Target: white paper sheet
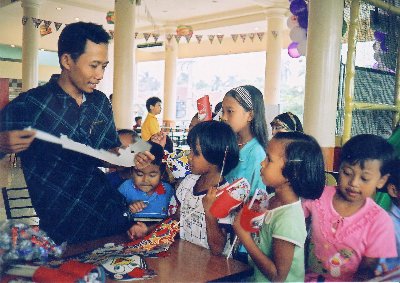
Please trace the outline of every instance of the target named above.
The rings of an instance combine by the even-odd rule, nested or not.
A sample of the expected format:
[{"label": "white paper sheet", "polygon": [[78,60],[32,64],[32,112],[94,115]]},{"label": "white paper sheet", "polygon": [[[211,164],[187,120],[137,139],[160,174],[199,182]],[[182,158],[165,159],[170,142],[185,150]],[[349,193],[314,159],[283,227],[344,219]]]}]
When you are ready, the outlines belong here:
[{"label": "white paper sheet", "polygon": [[119,149],[119,155],[112,153],[102,149],[98,150],[84,144],[76,142],[70,139],[65,135],[61,134],[60,138],[43,131],[39,130],[30,127],[26,129],[36,131],[35,138],[45,141],[62,145],[62,147],[70,150],[94,157],[96,158],[118,166],[130,167],[134,166],[134,161],[135,153],[131,152],[130,147],[123,149]]}]

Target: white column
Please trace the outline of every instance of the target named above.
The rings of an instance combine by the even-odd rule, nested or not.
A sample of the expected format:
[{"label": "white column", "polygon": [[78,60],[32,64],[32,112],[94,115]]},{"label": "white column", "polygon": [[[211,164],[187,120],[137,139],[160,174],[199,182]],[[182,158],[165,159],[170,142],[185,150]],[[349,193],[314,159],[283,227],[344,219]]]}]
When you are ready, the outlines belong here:
[{"label": "white column", "polygon": [[24,26],[23,24],[22,54],[22,90],[25,91],[32,88],[38,86],[38,71],[39,67],[38,60],[39,32],[39,28],[36,28],[33,23],[32,18],[39,18],[39,7],[42,1],[38,0],[24,0],[21,2],[21,6],[23,9],[23,16],[28,18]]},{"label": "white column", "polygon": [[331,0],[311,0],[309,3],[309,11],[308,38],[306,64],[305,100],[304,113],[304,128],[307,133],[315,137],[322,147],[334,147],[335,142],[336,111],[338,92],[342,24],[344,4],[343,1]]},{"label": "white column", "polygon": [[[174,36],[170,41],[166,40],[165,43],[165,61],[164,84],[164,98],[162,102],[164,110],[163,113],[163,121],[166,126],[175,126],[176,116],[176,103],[177,99],[176,88],[176,69],[178,53],[178,45]],[[166,34],[175,34],[175,29],[171,28],[166,29]]]},{"label": "white column", "polygon": [[115,0],[115,7],[114,44],[114,77],[113,100],[113,109],[115,122],[117,128],[132,128],[134,118],[133,115],[133,79],[135,75],[134,68],[135,53],[134,44],[135,18],[135,1],[119,1]]},{"label": "white column", "polygon": [[113,93],[113,89],[114,59],[114,42],[112,39],[109,44],[108,51],[108,58],[109,62],[105,71],[103,78],[100,82],[97,87],[97,89],[103,92],[108,96]]},{"label": "white column", "polygon": [[281,64],[281,56],[283,40],[283,31],[285,20],[285,15],[288,9],[280,8],[271,8],[266,10],[267,29],[266,36],[267,45],[266,48],[266,56],[265,79],[264,98],[266,105],[278,105],[279,103],[280,88]]},{"label": "white column", "polygon": [[304,128],[305,132],[315,137],[323,149],[325,161],[325,166],[327,170],[338,169],[333,167],[335,159],[335,140],[336,112],[338,92],[340,61],[341,37],[343,13],[344,5],[343,1],[331,0],[311,0],[309,3],[309,20],[307,36],[306,78],[305,89],[304,118]]}]

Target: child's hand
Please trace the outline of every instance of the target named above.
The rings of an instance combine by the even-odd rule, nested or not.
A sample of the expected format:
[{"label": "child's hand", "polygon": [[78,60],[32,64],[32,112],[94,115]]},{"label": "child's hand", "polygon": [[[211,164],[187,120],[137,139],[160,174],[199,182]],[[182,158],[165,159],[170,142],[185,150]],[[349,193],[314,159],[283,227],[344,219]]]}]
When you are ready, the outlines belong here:
[{"label": "child's hand", "polygon": [[127,232],[128,235],[131,240],[144,237],[148,232],[148,228],[146,224],[142,222],[138,222],[132,226]]},{"label": "child's hand", "polygon": [[250,232],[248,232],[242,228],[241,224],[240,223],[241,216],[242,212],[242,210],[240,210],[238,214],[236,216],[232,225],[236,233],[236,234],[240,235],[239,234],[249,233],[250,235]]},{"label": "child's hand", "polygon": [[134,201],[129,204],[129,208],[130,212],[135,213],[142,211],[146,206],[147,208],[147,204],[143,201]]},{"label": "child's hand", "polygon": [[205,213],[209,214],[208,213],[210,209],[210,208],[215,201],[217,197],[216,198],[217,189],[214,187],[213,187],[209,189],[207,193],[203,198],[202,201]]},{"label": "child's hand", "polygon": [[152,141],[159,144],[164,148],[166,143],[166,134],[163,132],[161,131],[151,136],[151,141]]},{"label": "child's hand", "polygon": [[149,165],[151,164],[151,163],[155,158],[155,156],[148,151],[144,151],[146,152],[140,152],[135,155],[134,160],[135,167],[138,169],[143,169]]}]

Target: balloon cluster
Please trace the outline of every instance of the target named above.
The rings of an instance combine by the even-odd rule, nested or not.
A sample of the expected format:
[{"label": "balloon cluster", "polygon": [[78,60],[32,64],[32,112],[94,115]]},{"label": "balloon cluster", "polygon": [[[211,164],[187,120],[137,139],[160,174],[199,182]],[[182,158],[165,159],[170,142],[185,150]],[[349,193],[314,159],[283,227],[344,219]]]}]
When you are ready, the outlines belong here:
[{"label": "balloon cluster", "polygon": [[370,22],[371,27],[374,31],[374,35],[375,41],[373,45],[375,63],[373,68],[378,69],[395,72],[394,71],[396,68],[396,64],[398,44],[397,38],[400,36],[398,26],[400,22],[398,18],[381,10],[377,9],[371,11],[370,19],[371,23]]},{"label": "balloon cluster", "polygon": [[290,0],[290,11],[292,14],[287,21],[287,25],[290,30],[289,36],[292,41],[288,47],[288,53],[290,57],[295,58],[306,55],[307,43],[308,14],[308,10],[307,3],[303,0]]}]

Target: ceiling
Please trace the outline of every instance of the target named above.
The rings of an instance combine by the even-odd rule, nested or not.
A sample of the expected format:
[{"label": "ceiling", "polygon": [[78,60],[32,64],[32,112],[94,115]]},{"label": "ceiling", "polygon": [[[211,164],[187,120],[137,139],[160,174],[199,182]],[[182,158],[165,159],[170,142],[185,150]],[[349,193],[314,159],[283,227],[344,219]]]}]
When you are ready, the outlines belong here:
[{"label": "ceiling", "polygon": [[[227,34],[265,32],[266,28],[265,10],[274,7],[288,8],[290,0],[135,0],[140,4],[136,6],[136,31],[140,33],[146,32],[163,33],[167,27],[175,27],[181,24],[193,26],[194,34]],[[107,24],[106,17],[108,11],[114,11],[114,1],[132,1],[130,0],[39,0],[42,2],[39,9],[39,18],[45,20],[67,24],[78,20],[95,22],[103,25],[108,30],[113,30],[113,25]],[[22,46],[22,25],[21,21],[23,14],[20,1],[10,0],[0,0],[0,44]],[[57,32],[52,23],[53,33],[40,38],[38,47],[50,50],[56,50],[59,31]]]}]

